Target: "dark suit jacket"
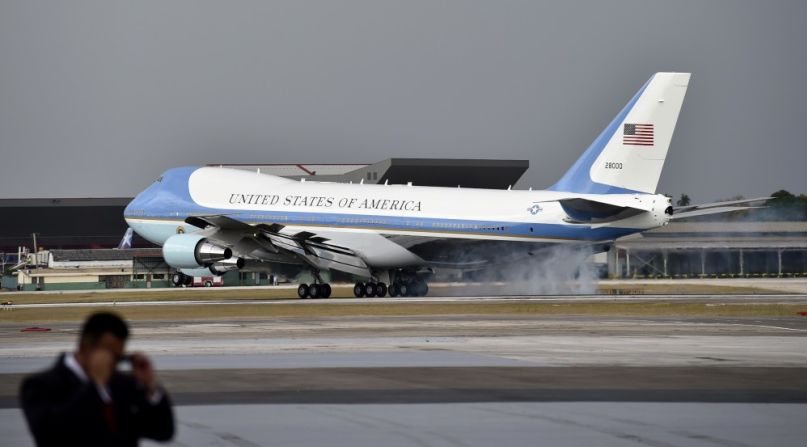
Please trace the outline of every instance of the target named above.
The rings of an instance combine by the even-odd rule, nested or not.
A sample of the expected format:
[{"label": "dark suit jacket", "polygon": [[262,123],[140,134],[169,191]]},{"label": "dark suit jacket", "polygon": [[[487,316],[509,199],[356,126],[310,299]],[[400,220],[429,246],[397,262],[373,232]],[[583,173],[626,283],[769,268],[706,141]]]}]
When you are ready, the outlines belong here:
[{"label": "dark suit jacket", "polygon": [[141,437],[162,441],[170,440],[174,432],[174,422],[170,400],[165,392],[159,403],[153,404],[148,401],[145,392],[130,375],[118,372],[113,375],[108,386],[113,403],[115,431],[111,430],[105,414],[105,406],[94,383],[83,383],[64,363],[64,353],[52,368],[28,377],[22,382],[20,398],[27,422],[38,446],[136,446]]}]

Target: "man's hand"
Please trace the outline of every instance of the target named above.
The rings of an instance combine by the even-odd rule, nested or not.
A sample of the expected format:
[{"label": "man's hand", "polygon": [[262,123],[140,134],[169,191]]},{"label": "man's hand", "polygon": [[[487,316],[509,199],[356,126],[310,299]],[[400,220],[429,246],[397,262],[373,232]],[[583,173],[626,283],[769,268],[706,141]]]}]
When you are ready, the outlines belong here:
[{"label": "man's hand", "polygon": [[101,387],[106,387],[116,367],[116,360],[112,352],[106,349],[95,349],[88,354],[87,359],[87,374],[91,380]]},{"label": "man's hand", "polygon": [[147,356],[141,352],[137,352],[131,355],[132,365],[132,374],[136,381],[143,385],[146,390],[149,397],[150,397],[157,391],[157,386],[156,375],[152,366],[151,362]]}]

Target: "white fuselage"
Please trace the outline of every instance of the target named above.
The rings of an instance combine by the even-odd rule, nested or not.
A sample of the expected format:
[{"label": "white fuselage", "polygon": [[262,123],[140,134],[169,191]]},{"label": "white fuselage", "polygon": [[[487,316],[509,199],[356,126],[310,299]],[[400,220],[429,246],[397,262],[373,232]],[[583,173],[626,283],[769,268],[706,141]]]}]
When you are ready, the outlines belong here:
[{"label": "white fuselage", "polygon": [[[225,168],[206,167],[193,170],[187,177],[186,190],[181,192],[182,184],[164,186],[174,192],[167,201],[160,181],[132,202],[126,212],[127,222],[142,236],[159,245],[178,231],[191,232],[199,230],[183,222],[186,217],[196,215],[227,215],[249,224],[282,224],[288,234],[306,230],[325,237],[337,245],[349,246],[364,254],[368,261],[377,265],[418,262],[405,248],[420,240],[459,239],[544,243],[590,242],[603,241],[666,224],[668,217],[664,212],[670,201],[664,196],[644,194],[574,194],[551,191],[495,190],[467,188],[424,187],[401,185],[349,184],[294,181],[266,174]],[[567,215],[556,199],[586,198],[646,208],[650,212],[617,221],[599,224],[570,223]],[[403,244],[389,242],[390,236],[407,239]]]}]

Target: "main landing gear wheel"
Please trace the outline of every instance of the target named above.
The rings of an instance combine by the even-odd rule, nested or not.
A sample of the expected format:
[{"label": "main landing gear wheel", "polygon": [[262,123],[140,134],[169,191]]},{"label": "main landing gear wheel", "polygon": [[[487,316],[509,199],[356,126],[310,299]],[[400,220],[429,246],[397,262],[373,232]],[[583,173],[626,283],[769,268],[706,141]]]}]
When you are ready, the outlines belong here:
[{"label": "main landing gear wheel", "polygon": [[428,286],[426,282],[422,281],[418,281],[416,284],[415,291],[415,296],[426,296],[428,293]]},{"label": "main landing gear wheel", "polygon": [[385,283],[374,283],[370,282],[366,283],[362,282],[357,282],[354,286],[353,292],[355,297],[359,298],[362,297],[382,297],[386,296],[388,289]]},{"label": "main landing gear wheel", "polygon": [[300,284],[297,290],[298,296],[302,299],[313,298],[311,299],[322,298],[330,298],[332,291],[330,284],[325,283],[319,284],[315,283],[310,285],[304,284]]},{"label": "main landing gear wheel", "polygon": [[192,285],[193,281],[193,277],[184,274],[180,272],[177,272],[172,275],[171,280],[172,284],[176,287],[188,286]]},{"label": "main landing gear wheel", "polygon": [[297,291],[299,298],[304,299],[308,298],[309,296],[309,286],[306,284],[300,284],[298,287]]},{"label": "main landing gear wheel", "polygon": [[391,297],[398,297],[402,296],[407,297],[415,297],[426,296],[428,293],[428,284],[423,281],[401,282],[395,281],[389,287],[389,293]]}]

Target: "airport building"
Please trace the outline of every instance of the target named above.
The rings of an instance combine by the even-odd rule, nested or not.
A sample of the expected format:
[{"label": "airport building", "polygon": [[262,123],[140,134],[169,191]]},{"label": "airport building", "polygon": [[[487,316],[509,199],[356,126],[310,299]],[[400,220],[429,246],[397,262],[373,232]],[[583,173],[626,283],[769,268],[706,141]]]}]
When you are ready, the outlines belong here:
[{"label": "airport building", "polygon": [[608,254],[608,273],[611,278],[688,278],[711,277],[776,277],[807,276],[807,222],[692,222],[680,221],[644,233],[640,236],[617,240]]}]

